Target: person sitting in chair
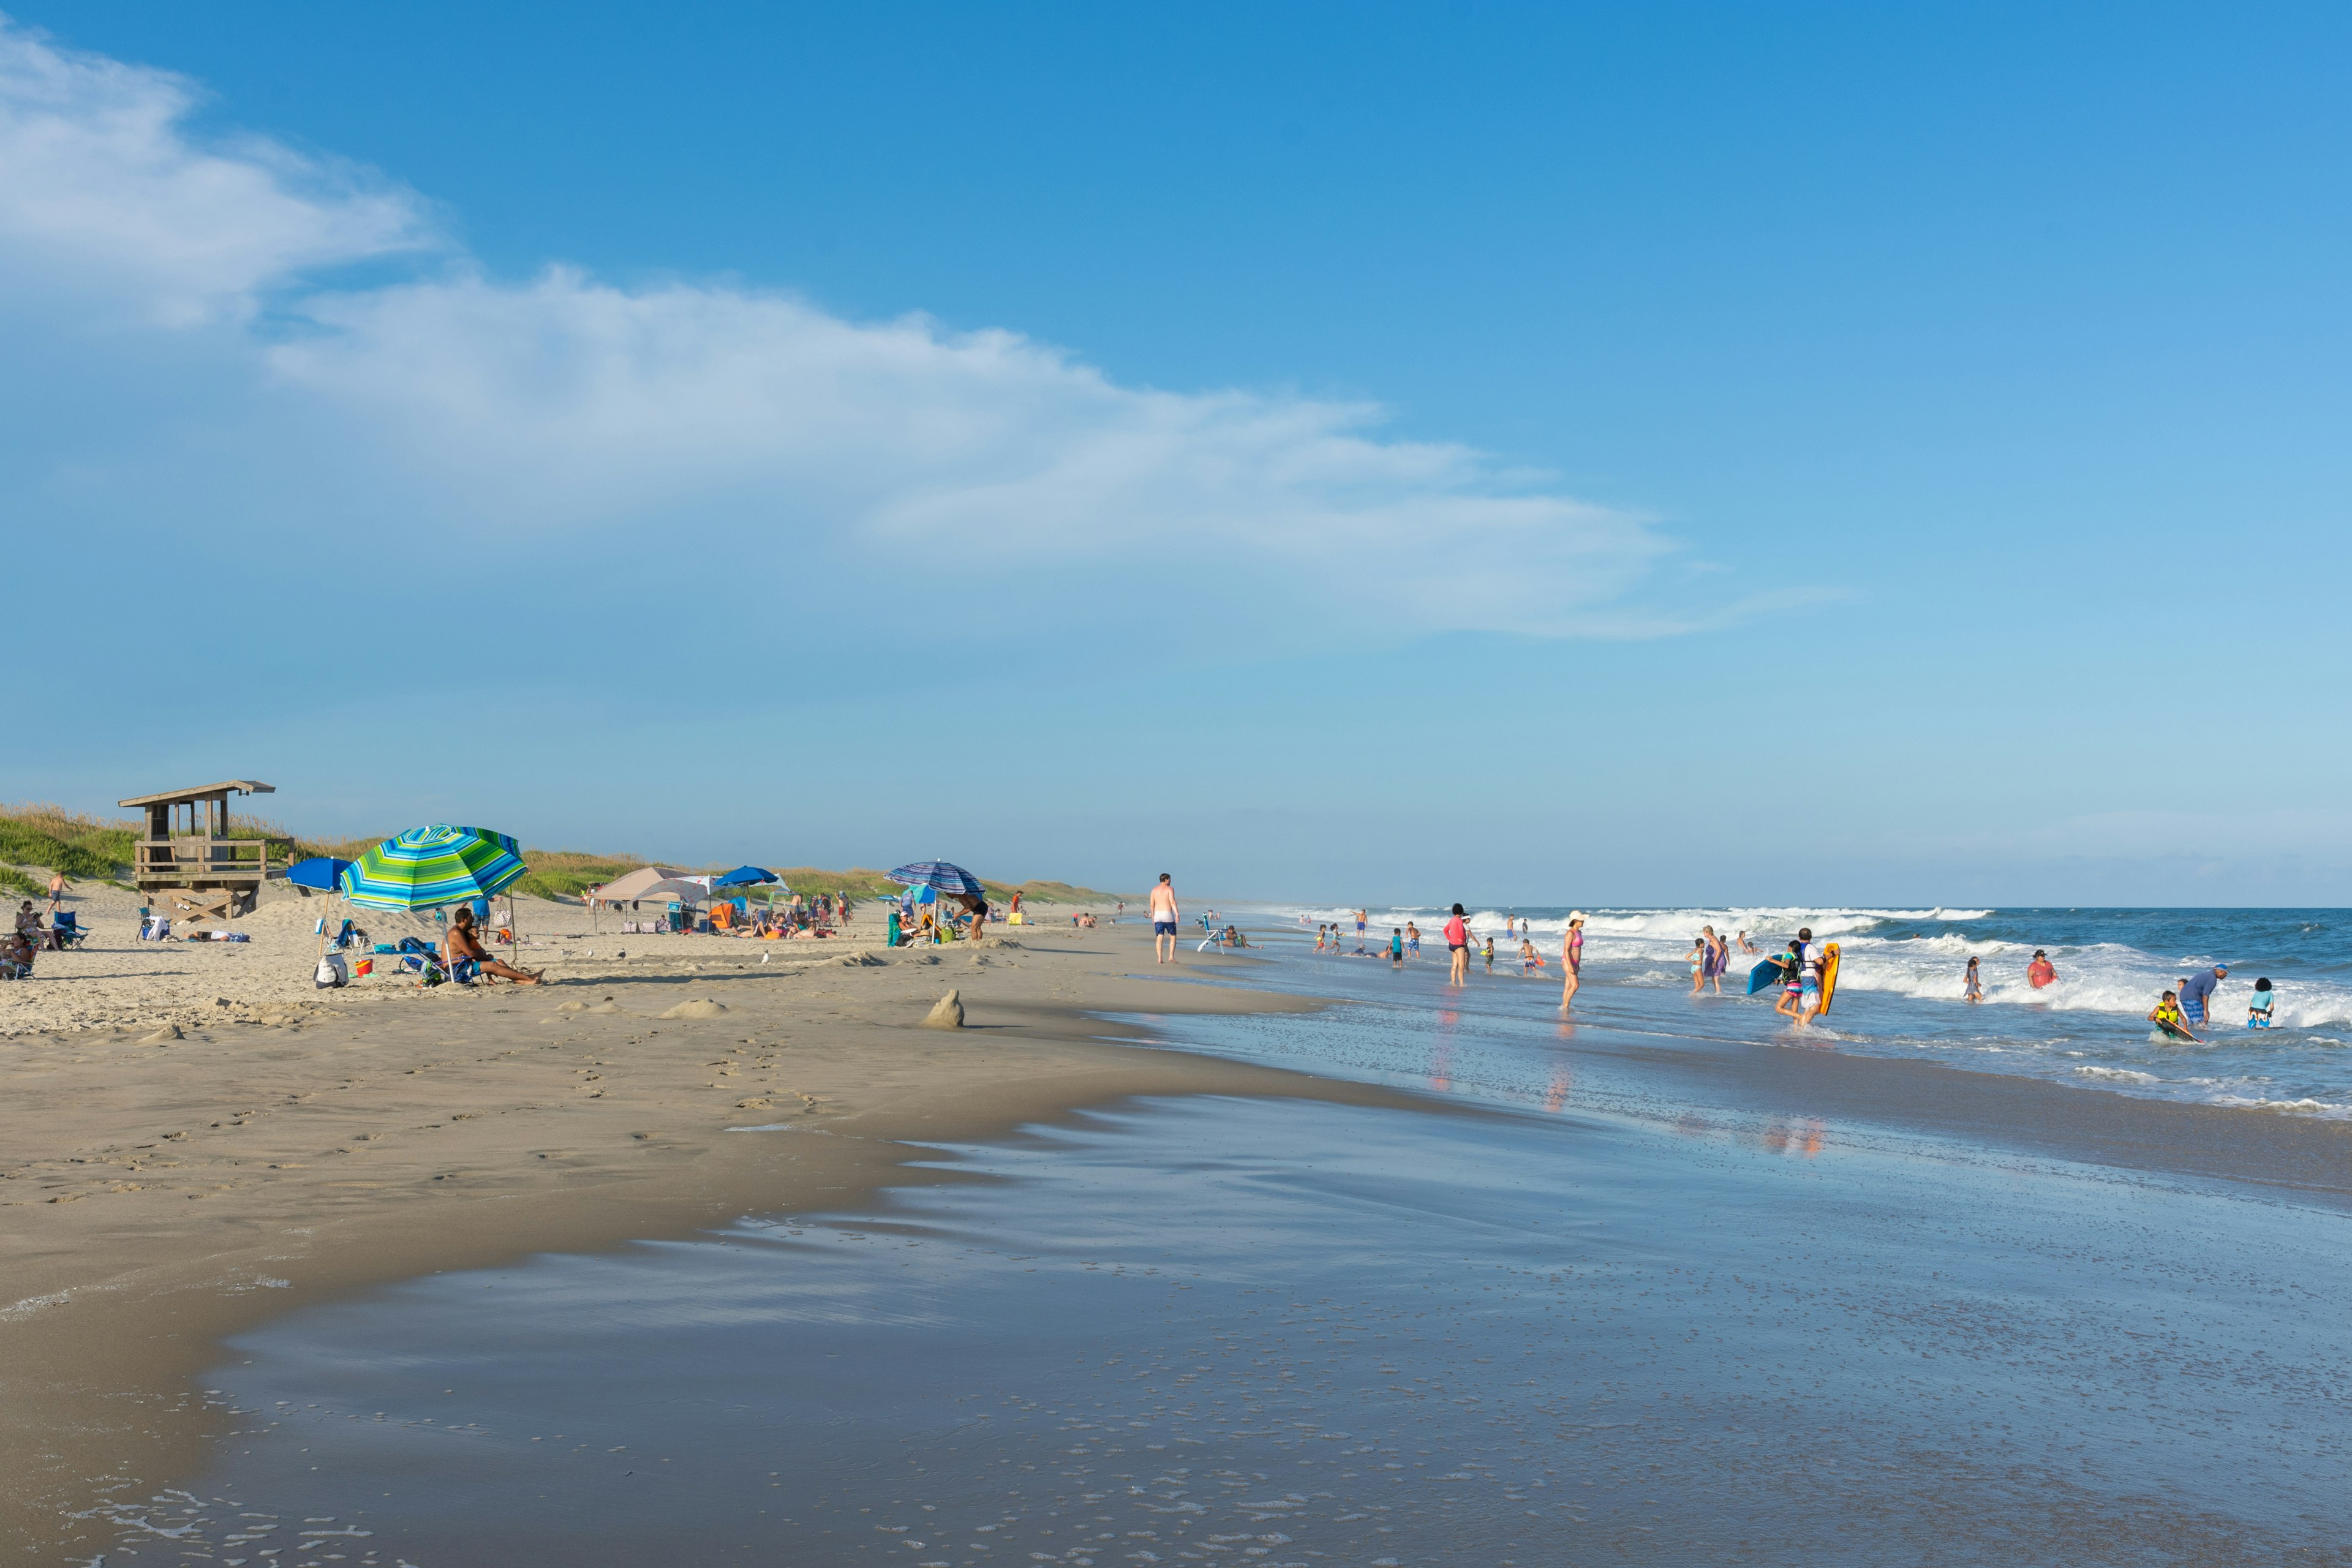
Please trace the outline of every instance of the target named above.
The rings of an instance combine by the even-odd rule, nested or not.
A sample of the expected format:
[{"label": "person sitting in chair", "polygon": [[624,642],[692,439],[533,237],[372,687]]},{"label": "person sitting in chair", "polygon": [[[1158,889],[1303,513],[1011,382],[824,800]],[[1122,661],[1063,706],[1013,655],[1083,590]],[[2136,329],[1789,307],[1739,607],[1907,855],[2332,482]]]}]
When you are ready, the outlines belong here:
[{"label": "person sitting in chair", "polygon": [[24,979],[31,977],[35,956],[33,945],[20,931],[11,931],[0,944],[0,979]]},{"label": "person sitting in chair", "polygon": [[520,969],[490,957],[484,949],[474,927],[474,915],[470,908],[460,907],[452,921],[446,941],[446,957],[453,972],[458,963],[469,961],[475,964],[477,973],[485,977],[505,978],[517,984],[534,984],[542,983],[542,973]]}]

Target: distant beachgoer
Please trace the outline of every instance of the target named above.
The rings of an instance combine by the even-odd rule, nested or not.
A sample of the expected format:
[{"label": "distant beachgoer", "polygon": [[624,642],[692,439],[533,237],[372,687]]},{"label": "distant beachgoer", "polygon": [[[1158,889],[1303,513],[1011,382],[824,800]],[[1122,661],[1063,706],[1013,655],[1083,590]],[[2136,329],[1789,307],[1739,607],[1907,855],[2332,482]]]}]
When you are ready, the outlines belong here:
[{"label": "distant beachgoer", "polygon": [[1586,918],[1580,911],[1571,912],[1563,938],[1561,954],[1563,968],[1563,991],[1559,1005],[1563,1010],[1569,1007],[1580,985],[1580,967],[1584,939],[1582,929]]},{"label": "distant beachgoer", "polygon": [[1801,1027],[1807,1026],[1822,1011],[1822,974],[1820,961],[1807,962],[1802,973],[1797,1021]]},{"label": "distant beachgoer", "polygon": [[2254,984],[2254,994],[2250,1005],[2248,1027],[2267,1029],[2273,1026],[2275,995],[2270,979],[2259,977]]},{"label": "distant beachgoer", "polygon": [[511,966],[488,955],[476,932],[474,911],[469,908],[461,906],[455,914],[445,939],[445,956],[453,972],[457,963],[471,960],[480,974],[508,979],[520,984],[542,984],[542,973]]},{"label": "distant beachgoer", "polygon": [[1155,942],[1156,963],[1171,963],[1175,962],[1176,935],[1181,918],[1178,901],[1172,890],[1172,875],[1163,871],[1150,896]]},{"label": "distant beachgoer", "polygon": [[1410,957],[1419,957],[1422,937],[1416,923],[1409,920],[1405,927],[1407,952]]},{"label": "distant beachgoer", "polygon": [[1706,935],[1694,937],[1692,947],[1684,956],[1688,964],[1692,982],[1690,994],[1698,994],[1702,989],[1713,957],[1712,942]]},{"label": "distant beachgoer", "polygon": [[15,931],[37,942],[42,931],[41,917],[29,900],[22,900],[15,919]]},{"label": "distant beachgoer", "polygon": [[1761,950],[1750,941],[1744,930],[1738,933],[1738,943],[1742,954],[1752,955],[1759,953]]},{"label": "distant beachgoer", "polygon": [[1979,959],[1972,955],[1968,960],[1964,978],[1964,1001],[1969,1003],[1981,1003],[1983,999],[1980,979]]},{"label": "distant beachgoer", "polygon": [[0,979],[27,979],[31,977],[36,959],[35,945],[20,931],[11,931],[0,943]]},{"label": "distant beachgoer", "polygon": [[2026,972],[2030,984],[2036,989],[2043,988],[2053,983],[2056,977],[2056,971],[2048,958],[2044,950],[2036,949]]},{"label": "distant beachgoer", "polygon": [[1389,950],[1393,969],[1402,969],[1404,960],[1404,943],[1402,930],[1393,927]]},{"label": "distant beachgoer", "polygon": [[2183,981],[2179,996],[2181,1010],[2192,1025],[2204,1025],[2210,1021],[2210,1002],[2213,993],[2228,972],[2226,965],[2219,964],[2196,973]]},{"label": "distant beachgoer", "polygon": [[1486,971],[1488,974],[1492,974],[1496,955],[1495,941],[1491,935],[1484,940],[1483,953]]},{"label": "distant beachgoer", "polygon": [[1319,923],[1317,928],[1315,951],[1319,953],[1325,951],[1326,945],[1326,927]]},{"label": "distant beachgoer", "polygon": [[1452,906],[1452,913],[1444,929],[1449,947],[1451,962],[1449,984],[1458,985],[1466,984],[1470,939],[1463,905],[1457,902]]},{"label": "distant beachgoer", "polygon": [[1362,952],[1366,935],[1368,918],[1368,910],[1360,908],[1355,913],[1355,922],[1359,952]]},{"label": "distant beachgoer", "polygon": [[1716,994],[1720,996],[1722,977],[1729,963],[1729,943],[1716,932],[1710,924],[1704,928],[1702,935],[1706,947],[1706,976],[1713,983]]},{"label": "distant beachgoer", "polygon": [[1530,939],[1522,937],[1519,943],[1518,954],[1523,978],[1531,975],[1535,970],[1542,965],[1543,960],[1537,952]]},{"label": "distant beachgoer", "polygon": [[66,891],[71,885],[62,871],[55,871],[48,882],[47,887],[49,918],[54,921],[60,910]]}]

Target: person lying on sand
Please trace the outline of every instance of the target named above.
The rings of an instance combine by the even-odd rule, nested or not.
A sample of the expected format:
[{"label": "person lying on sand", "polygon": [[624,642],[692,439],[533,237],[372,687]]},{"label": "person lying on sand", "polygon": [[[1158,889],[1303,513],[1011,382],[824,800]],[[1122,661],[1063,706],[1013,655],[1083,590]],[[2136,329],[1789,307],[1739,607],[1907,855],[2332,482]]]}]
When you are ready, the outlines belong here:
[{"label": "person lying on sand", "polygon": [[505,978],[520,984],[537,984],[542,982],[541,973],[517,968],[490,957],[484,949],[474,929],[474,916],[470,908],[461,907],[454,917],[446,940],[446,958],[452,967],[461,961],[472,960],[481,976]]}]

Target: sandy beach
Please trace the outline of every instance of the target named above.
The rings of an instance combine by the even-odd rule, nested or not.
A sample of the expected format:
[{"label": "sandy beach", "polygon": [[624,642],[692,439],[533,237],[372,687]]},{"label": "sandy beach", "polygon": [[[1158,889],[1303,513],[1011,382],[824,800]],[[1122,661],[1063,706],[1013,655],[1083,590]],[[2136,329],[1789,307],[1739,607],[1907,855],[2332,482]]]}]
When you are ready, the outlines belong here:
[{"label": "sandy beach", "polygon": [[[8,1561],[239,1561],[289,1512],[317,1530],[369,1531],[356,1561],[635,1563],[680,1539],[811,1562],[985,1562],[1018,1542],[1069,1556],[1072,1510],[1184,1560],[1253,1540],[1346,1559],[1540,1561],[1589,1532],[1612,1562],[1805,1560],[1843,1531],[1878,1550],[2035,1563],[2343,1561],[2318,1541],[2338,1364],[2329,1241],[2352,1201],[2345,1124],[2178,1103],[1787,1042],[1745,1009],[1639,985],[1598,988],[1568,1023],[1543,985],[1326,956],[1276,927],[1247,954],[1183,950],[1175,972],[1154,972],[1143,924],[1074,929],[1065,910],[967,946],[889,951],[870,920],[838,940],[773,942],[592,931],[577,906],[521,900],[522,950],[551,984],[424,988],[393,974],[330,993],[310,984],[317,901],[274,896],[237,943],[118,944],[100,894],[97,944],[1,990],[2,1439],[16,1460],[0,1489]],[[875,1510],[919,1510],[965,1542],[955,1557],[893,1558]],[[649,1463],[698,1489],[621,1500]],[[2262,1455],[2240,1485],[2210,1485],[2222,1452]],[[967,1026],[922,1025],[952,989]],[[344,1561],[316,1542],[285,1563]]]},{"label": "sandy beach", "polygon": [[[837,941],[768,942],[681,937],[588,939],[579,908],[521,900],[521,920],[553,984],[424,990],[392,979],[322,994],[309,980],[317,901],[278,898],[244,923],[253,942],[104,946],[44,957],[38,980],[0,988],[1,1252],[9,1289],[0,1310],[0,1440],[14,1458],[0,1493],[9,1561],[43,1562],[97,1538],[70,1517],[103,1481],[155,1484],[193,1466],[219,1420],[188,1386],[223,1336],[299,1305],[389,1280],[725,1223],[747,1212],[846,1201],[900,1173],[905,1139],[983,1139],[1066,1109],[1149,1093],[1282,1094],[1380,1102],[1386,1091],[1197,1058],[1118,1049],[1086,1012],[1301,1008],[1301,1000],[1125,977],[1145,953],[1139,927],[1005,926],[977,947],[890,952],[871,923]],[[919,1026],[948,990],[960,992],[970,1026],[951,1033]],[[729,1137],[727,1128],[782,1121],[822,1136]],[[103,942],[118,921],[102,904],[94,921]],[[168,1025],[180,1037],[143,1044]]]}]

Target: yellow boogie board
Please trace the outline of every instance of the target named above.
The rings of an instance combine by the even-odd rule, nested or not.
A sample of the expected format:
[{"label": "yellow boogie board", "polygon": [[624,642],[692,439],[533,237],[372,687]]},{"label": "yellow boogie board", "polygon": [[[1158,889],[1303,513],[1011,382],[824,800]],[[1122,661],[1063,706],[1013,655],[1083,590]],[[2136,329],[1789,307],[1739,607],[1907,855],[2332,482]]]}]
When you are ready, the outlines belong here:
[{"label": "yellow boogie board", "polygon": [[1829,1013],[1834,997],[1841,963],[1841,952],[1839,943],[1832,942],[1824,945],[1818,965],[1821,998],[1818,1014]]}]

